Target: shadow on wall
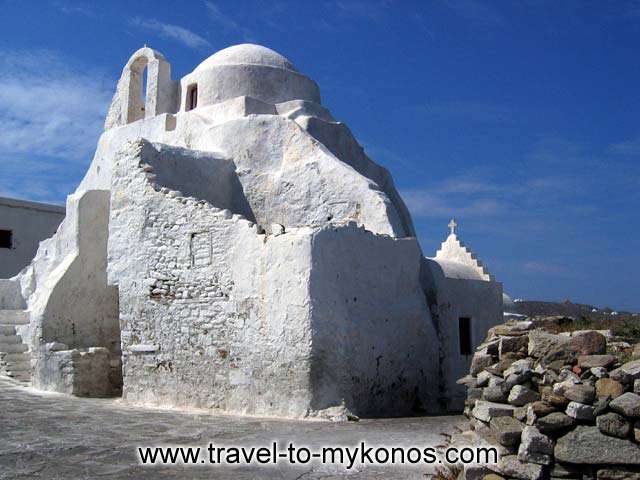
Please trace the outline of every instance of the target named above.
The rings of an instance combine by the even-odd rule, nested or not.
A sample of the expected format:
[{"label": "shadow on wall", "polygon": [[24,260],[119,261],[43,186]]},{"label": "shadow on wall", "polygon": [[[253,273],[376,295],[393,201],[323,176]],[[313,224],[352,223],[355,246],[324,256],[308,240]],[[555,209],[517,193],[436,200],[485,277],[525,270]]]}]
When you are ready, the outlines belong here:
[{"label": "shadow on wall", "polygon": [[312,315],[312,344],[311,379],[313,390],[313,408],[319,410],[344,403],[358,416],[367,417],[407,416],[440,413],[437,403],[438,387],[438,340],[420,283],[421,250],[415,238],[398,239],[376,235],[354,226],[322,230],[315,235],[312,248],[313,264],[310,281],[310,291],[313,304]]},{"label": "shadow on wall", "polygon": [[162,144],[148,144],[150,151],[144,153],[145,162],[152,166],[156,177],[154,183],[158,185],[182,192],[183,195],[205,200],[216,207],[229,210],[234,213],[242,215],[250,221],[255,223],[255,216],[248,202],[241,184],[236,173],[236,167],[233,161],[220,155],[192,150],[187,150]]}]

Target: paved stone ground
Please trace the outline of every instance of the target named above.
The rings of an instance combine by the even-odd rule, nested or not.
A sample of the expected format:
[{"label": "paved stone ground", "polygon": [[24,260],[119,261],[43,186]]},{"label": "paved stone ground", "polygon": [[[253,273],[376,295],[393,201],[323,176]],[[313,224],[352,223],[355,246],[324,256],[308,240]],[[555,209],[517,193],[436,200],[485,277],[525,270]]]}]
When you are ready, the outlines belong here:
[{"label": "paved stone ground", "polygon": [[247,479],[330,479],[340,477],[356,479],[392,479],[423,478],[434,469],[426,466],[410,469],[394,467],[367,467],[349,471],[338,465],[318,465],[294,466],[283,463],[268,467],[253,465],[239,467],[203,466],[141,466],[137,458],[137,446],[178,445],[206,447],[209,442],[221,445],[269,446],[272,441],[315,447],[325,445],[356,445],[362,440],[371,445],[398,445],[437,446],[445,443],[445,434],[452,434],[465,420],[460,416],[449,416],[393,419],[370,419],[340,424],[321,422],[282,420],[228,416],[215,416],[198,413],[124,406],[118,399],[91,399],[39,392],[18,385],[10,380],[0,377],[0,479],[136,479],[216,479],[220,478]]}]

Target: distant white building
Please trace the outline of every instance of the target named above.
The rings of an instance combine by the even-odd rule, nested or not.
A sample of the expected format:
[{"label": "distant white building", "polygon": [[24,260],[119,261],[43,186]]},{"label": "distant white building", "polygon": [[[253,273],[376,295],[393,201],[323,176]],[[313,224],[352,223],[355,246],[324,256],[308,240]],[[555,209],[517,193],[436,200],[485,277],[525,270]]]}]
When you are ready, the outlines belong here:
[{"label": "distant white building", "polygon": [[433,280],[426,289],[432,313],[440,328],[440,348],[443,359],[441,366],[445,400],[448,410],[462,410],[466,393],[466,386],[457,384],[456,380],[468,374],[471,360],[476,348],[485,339],[487,330],[501,321],[503,313],[503,291],[502,284],[496,281],[474,252],[461,241],[456,233],[457,223],[453,220],[449,223],[450,233],[433,258],[427,260]]},{"label": "distant white building", "polygon": [[29,264],[37,250],[39,242],[53,235],[65,216],[65,208],[61,206],[0,197],[0,278],[12,277]]}]

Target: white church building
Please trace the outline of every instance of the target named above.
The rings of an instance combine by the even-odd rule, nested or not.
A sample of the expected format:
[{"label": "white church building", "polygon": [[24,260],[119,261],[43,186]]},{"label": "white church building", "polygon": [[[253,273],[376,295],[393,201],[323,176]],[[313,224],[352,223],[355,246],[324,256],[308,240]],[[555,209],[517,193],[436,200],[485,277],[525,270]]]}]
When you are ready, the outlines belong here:
[{"label": "white church building", "polygon": [[[0,372],[31,384],[38,389],[90,396],[122,394],[123,402],[244,414],[303,418],[342,404],[359,416],[395,416],[461,410],[465,391],[454,382],[465,373],[475,347],[502,317],[502,288],[458,238],[452,221],[450,234],[434,258],[426,258],[417,240],[410,215],[387,170],[370,160],[349,129],[321,105],[319,86],[280,54],[261,46],[244,44],[217,51],[180,80],[172,79],[170,65],[160,53],[146,47],[135,52],[123,69],[92,163],[77,190],[67,198],[66,216],[54,236],[42,242],[33,261],[15,277],[0,281]],[[146,90],[141,84],[147,69]]]}]

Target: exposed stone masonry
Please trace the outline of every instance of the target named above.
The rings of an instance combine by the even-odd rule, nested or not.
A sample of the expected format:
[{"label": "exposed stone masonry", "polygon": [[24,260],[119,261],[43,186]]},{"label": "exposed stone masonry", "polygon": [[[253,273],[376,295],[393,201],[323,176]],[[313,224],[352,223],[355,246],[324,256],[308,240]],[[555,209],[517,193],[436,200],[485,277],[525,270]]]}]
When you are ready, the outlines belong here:
[{"label": "exposed stone masonry", "polygon": [[502,457],[499,464],[484,467],[468,466],[465,473],[467,480],[488,478],[534,480],[549,478],[615,480],[640,478],[640,359],[628,361],[629,345],[614,337],[610,331],[579,331],[556,334],[547,330],[557,330],[573,320],[560,317],[538,317],[520,321],[511,321],[491,329],[485,341],[475,353],[469,375],[458,381],[467,386],[466,414],[470,420],[472,430],[462,435],[472,442],[497,446]]}]

